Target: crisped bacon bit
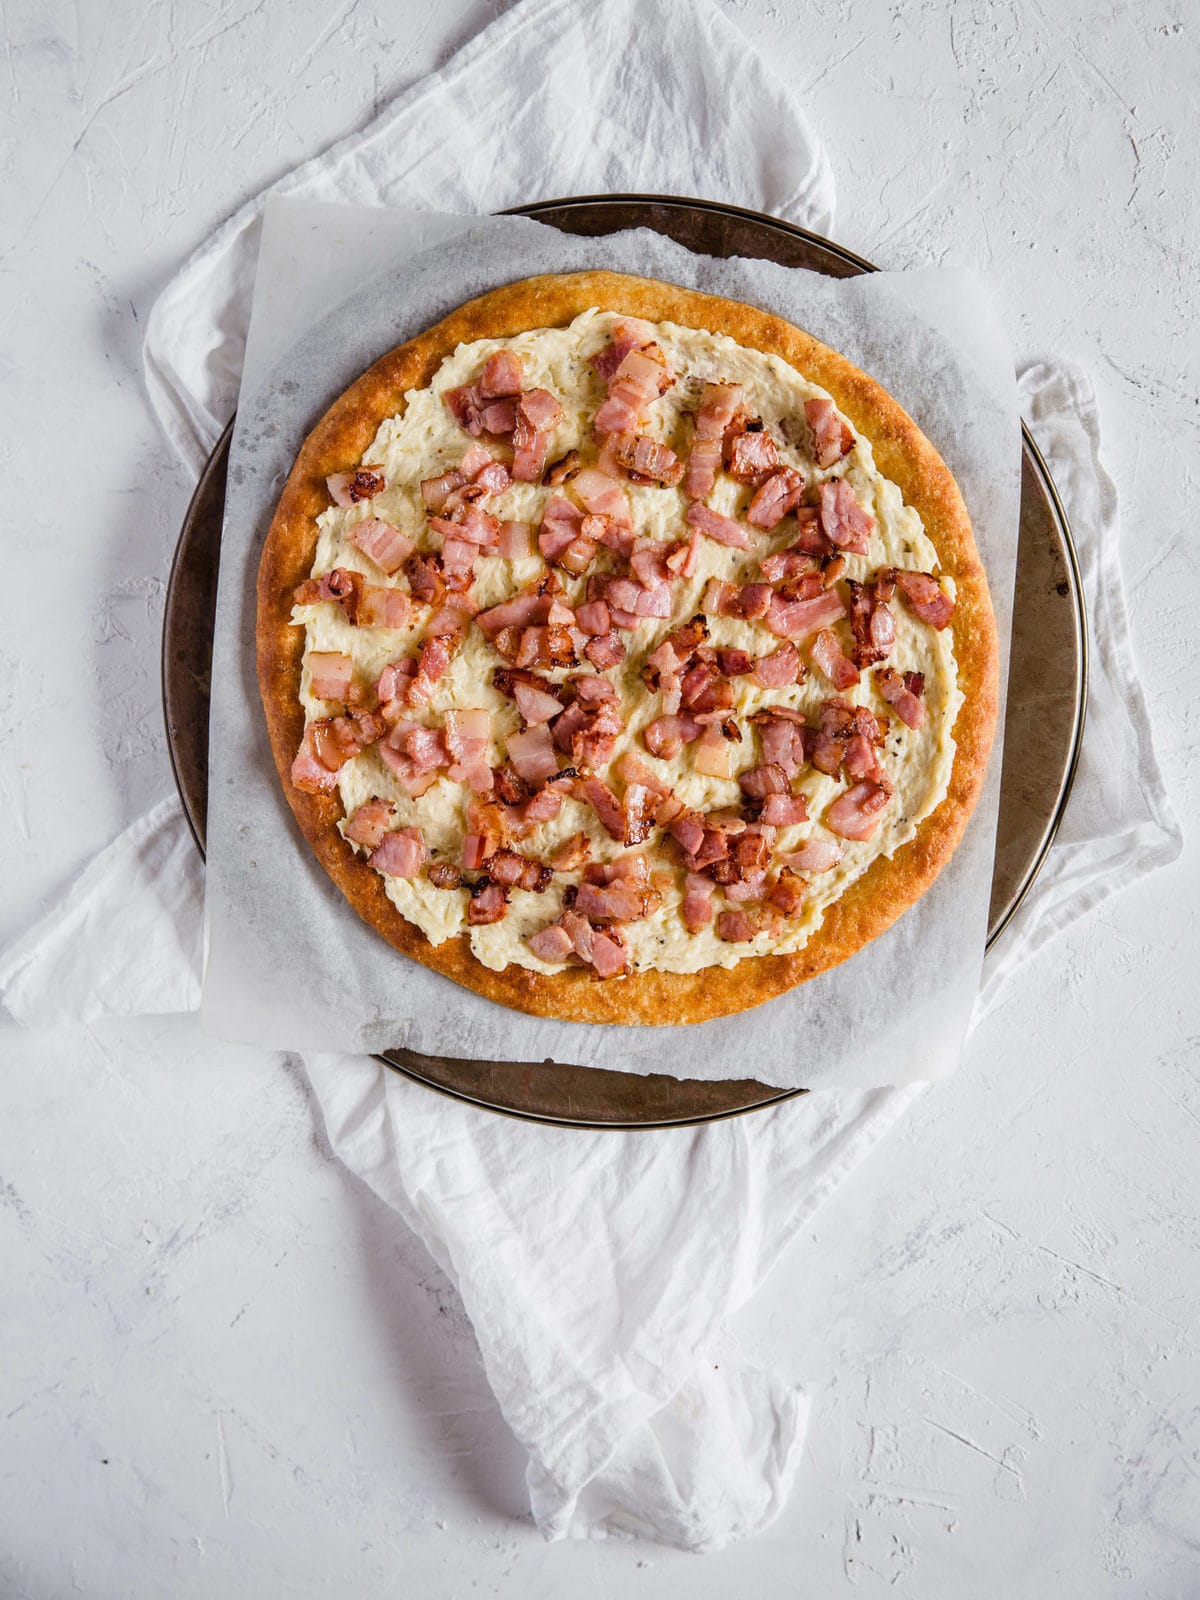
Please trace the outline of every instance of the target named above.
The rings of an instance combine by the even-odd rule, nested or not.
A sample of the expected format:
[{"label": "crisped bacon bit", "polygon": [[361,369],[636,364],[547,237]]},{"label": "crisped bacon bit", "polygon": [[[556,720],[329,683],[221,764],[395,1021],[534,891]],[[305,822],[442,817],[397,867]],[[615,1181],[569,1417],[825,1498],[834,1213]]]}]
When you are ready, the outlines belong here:
[{"label": "crisped bacon bit", "polygon": [[460,869],[449,861],[439,860],[430,863],[426,869],[426,876],[436,889],[453,890],[461,887],[462,877]]},{"label": "crisped bacon bit", "polygon": [[796,850],[781,857],[782,862],[790,868],[803,872],[822,872],[830,870],[840,862],[844,854],[844,847],[835,840],[809,837]]},{"label": "crisped bacon bit", "polygon": [[675,487],[683,477],[683,465],[672,450],[648,436],[633,434],[620,434],[613,440],[613,452],[616,460],[627,471],[666,487]]},{"label": "crisped bacon bit", "polygon": [[811,656],[814,663],[839,692],[860,681],[860,672],[853,662],[843,652],[839,641],[833,630],[823,629],[817,635],[811,648]]},{"label": "crisped bacon bit", "polygon": [[768,795],[786,793],[788,789],[788,779],[782,768],[772,763],[768,763],[742,773],[738,781],[742,790],[749,798],[765,800]]},{"label": "crisped bacon bit", "polygon": [[706,439],[697,436],[693,441],[687,464],[683,485],[684,494],[691,501],[705,501],[715,485],[716,475],[722,464],[722,443],[720,438]]},{"label": "crisped bacon bit", "polygon": [[323,700],[344,703],[350,693],[353,680],[353,661],[349,656],[336,652],[310,652],[305,658],[309,673],[309,688],[315,697]]},{"label": "crisped bacon bit", "polygon": [[852,656],[855,664],[861,669],[888,656],[895,640],[895,619],[889,607],[881,596],[879,583],[861,584],[847,579],[851,602],[851,626],[854,637]]},{"label": "crisped bacon bit", "polygon": [[701,736],[704,726],[689,715],[675,714],[660,717],[647,725],[643,732],[643,738],[647,748],[653,755],[665,760],[672,760],[678,755],[685,744],[689,744]]},{"label": "crisped bacon bit", "polygon": [[341,507],[348,507],[378,495],[386,489],[386,479],[382,470],[374,466],[363,466],[352,472],[331,475],[326,480],[328,491],[335,504]]},{"label": "crisped bacon bit", "polygon": [[408,879],[413,878],[428,858],[428,852],[423,835],[419,827],[412,826],[387,834],[370,854],[369,863],[376,871],[386,876]]},{"label": "crisped bacon bit", "polygon": [[441,512],[450,494],[461,487],[468,481],[458,469],[452,469],[442,475],[421,481],[420,490],[425,510],[436,513]]},{"label": "crisped bacon bit", "polygon": [[737,586],[714,577],[709,579],[706,585],[701,602],[703,611],[712,615],[726,614],[737,592]]},{"label": "crisped bacon bit", "polygon": [[551,924],[526,936],[526,941],[533,954],[546,963],[554,965],[562,964],[572,953],[572,942],[570,936],[563,927],[557,924]]},{"label": "crisped bacon bit", "polygon": [[713,917],[712,898],[715,886],[710,878],[689,872],[685,880],[685,890],[680,909],[683,920],[689,933],[697,933],[710,924]]},{"label": "crisped bacon bit", "polygon": [[838,414],[832,400],[825,398],[815,398],[804,403],[805,418],[812,435],[814,457],[819,468],[825,469],[834,465],[851,451],[856,441],[854,433]]},{"label": "crisped bacon bit", "polygon": [[741,406],[743,391],[741,384],[724,385],[706,382],[699,408],[695,417],[695,435],[697,439],[708,441],[722,439]]},{"label": "crisped bacon bit", "polygon": [[404,570],[413,595],[421,602],[430,605],[438,605],[447,591],[439,556],[433,553],[414,552],[405,562]]},{"label": "crisped bacon bit", "polygon": [[778,877],[768,890],[766,898],[769,903],[788,917],[796,915],[802,907],[805,887],[804,880],[789,868],[784,867],[780,872]]},{"label": "crisped bacon bit", "polygon": [[375,849],[388,831],[394,814],[393,804],[387,800],[373,799],[357,807],[345,823],[342,830],[346,838],[368,849]]},{"label": "crisped bacon bit", "polygon": [[523,366],[521,357],[510,349],[505,348],[494,352],[485,362],[478,381],[480,395],[486,401],[519,395],[523,381]]},{"label": "crisped bacon bit", "polygon": [[717,919],[717,927],[718,937],[725,942],[747,942],[755,938],[755,931],[746,913],[739,910],[727,910],[720,913]]},{"label": "crisped bacon bit", "polygon": [[330,792],[337,787],[337,770],[326,765],[317,754],[317,723],[310,723],[306,728],[301,744],[293,761],[290,771],[291,781],[294,787],[308,793]]},{"label": "crisped bacon bit", "polygon": [[641,843],[648,838],[657,821],[659,805],[658,797],[654,789],[637,782],[628,782],[623,799],[625,817],[625,842],[631,844]]},{"label": "crisped bacon bit", "polygon": [[771,793],[764,799],[760,821],[771,826],[787,826],[801,823],[808,820],[807,804],[804,796],[778,793]]},{"label": "crisped bacon bit", "polygon": [[827,481],[820,486],[819,518],[822,534],[837,547],[855,554],[867,555],[869,536],[874,527],[874,520],[859,504],[850,485],[842,478]]},{"label": "crisped bacon bit", "polygon": [[902,674],[890,667],[876,669],[875,676],[879,691],[884,700],[891,704],[902,721],[912,729],[921,728],[925,719],[925,709],[921,698],[924,688],[924,675],[917,672]]},{"label": "crisped bacon bit", "polygon": [[955,603],[930,574],[918,571],[896,570],[894,579],[909,606],[920,620],[940,631],[948,625],[954,612]]},{"label": "crisped bacon bit", "polygon": [[414,548],[413,541],[396,528],[378,518],[370,518],[355,525],[350,534],[351,541],[389,577],[400,568]]},{"label": "crisped bacon bit", "polygon": [[756,485],[780,466],[780,459],[774,439],[761,425],[750,425],[746,431],[736,433],[726,441],[725,454],[726,466],[731,476],[744,483]]},{"label": "crisped bacon bit", "polygon": [[548,688],[534,685],[527,680],[518,679],[513,684],[512,692],[522,717],[528,725],[548,722],[561,713],[562,703]]},{"label": "crisped bacon bit", "polygon": [[748,651],[740,648],[717,648],[716,653],[716,666],[721,675],[728,677],[747,675],[752,671],[754,662]]},{"label": "crisped bacon bit", "polygon": [[620,842],[625,843],[625,811],[610,788],[596,774],[589,774],[579,780],[579,797],[591,805],[601,823],[609,835]]},{"label": "crisped bacon bit", "polygon": [[533,624],[544,624],[549,616],[552,600],[550,596],[539,592],[535,587],[476,615],[475,620],[486,636],[493,642],[501,630],[509,627],[523,628]]},{"label": "crisped bacon bit", "polygon": [[550,868],[531,858],[507,848],[502,848],[484,860],[483,868],[490,880],[508,889],[518,887],[529,892],[543,893],[553,876]]},{"label": "crisped bacon bit", "polygon": [[594,420],[595,433],[600,437],[614,433],[635,432],[643,414],[652,402],[675,382],[657,345],[650,344],[627,352],[609,380],[608,397],[599,409]]},{"label": "crisped bacon bit", "polygon": [[786,514],[799,504],[805,490],[805,480],[802,474],[785,466],[764,479],[752,498],[746,513],[747,521],[754,526],[767,530],[774,529]]},{"label": "crisped bacon bit", "polygon": [[837,590],[828,590],[811,599],[789,600],[780,591],[772,595],[766,619],[768,627],[780,637],[798,638],[819,630],[845,614],[845,608]]},{"label": "crisped bacon bit", "polygon": [[854,733],[846,740],[844,759],[844,766],[849,777],[853,782],[870,781],[878,783],[883,781],[884,773],[874,749],[868,739],[862,733]]},{"label": "crisped bacon bit", "polygon": [[758,620],[767,616],[773,597],[773,593],[769,585],[762,583],[746,583],[737,588],[729,607],[731,614],[742,616],[747,620]]},{"label": "crisped bacon bit", "polygon": [[796,682],[801,670],[800,656],[794,644],[788,640],[773,652],[757,659],[753,666],[753,680],[761,687],[775,689],[785,687]]},{"label": "crisped bacon bit", "polygon": [[538,547],[544,559],[551,563],[557,562],[563,553],[580,535],[584,518],[582,512],[562,494],[554,494],[544,508],[541,527],[538,537]]},{"label": "crisped bacon bit", "polygon": [[591,852],[591,842],[587,834],[581,831],[571,836],[548,857],[548,864],[554,872],[567,873],[576,871],[589,860]]},{"label": "crisped bacon bit", "polygon": [[581,468],[581,458],[578,449],[571,449],[547,467],[542,480],[545,485],[558,486],[566,482]]},{"label": "crisped bacon bit", "polygon": [[555,398],[546,390],[533,390],[522,396],[517,405],[513,441],[512,478],[517,481],[535,483],[539,481],[545,468],[554,423],[544,429],[535,425],[534,418],[556,414],[561,419],[561,408]]},{"label": "crisped bacon bit", "polygon": [[592,941],[591,962],[601,980],[618,976],[629,967],[629,952],[624,943],[619,927],[611,927],[603,932],[595,931]]},{"label": "crisped bacon bit", "polygon": [[826,815],[826,824],[834,832],[845,838],[856,840],[867,840],[872,836],[890,797],[890,788],[875,782],[865,781],[856,784],[833,802]]},{"label": "crisped bacon bit", "polygon": [[487,748],[490,736],[490,713],[481,709],[457,709],[446,712],[444,738],[451,761],[448,774],[452,781],[468,783],[475,794],[488,793],[494,787],[494,777],[487,759]]},{"label": "crisped bacon bit", "polygon": [[698,528],[701,533],[717,542],[726,546],[745,549],[751,545],[751,535],[734,520],[698,502],[689,503],[684,518],[690,526]]},{"label": "crisped bacon bit", "polygon": [[467,910],[467,919],[470,926],[488,925],[502,920],[506,913],[508,905],[508,891],[501,885],[493,882],[486,875],[470,886],[470,898]]}]

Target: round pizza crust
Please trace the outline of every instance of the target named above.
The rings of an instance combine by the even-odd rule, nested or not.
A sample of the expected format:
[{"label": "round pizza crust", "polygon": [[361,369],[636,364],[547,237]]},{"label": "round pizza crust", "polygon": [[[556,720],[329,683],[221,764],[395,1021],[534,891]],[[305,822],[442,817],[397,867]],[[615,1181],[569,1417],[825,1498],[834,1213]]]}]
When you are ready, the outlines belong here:
[{"label": "round pizza crust", "polygon": [[[843,356],[787,322],[746,304],[631,275],[597,271],[530,278],[499,288],[465,304],[428,330],[382,357],[333,403],[305,441],[283,491],[263,548],[257,586],[257,662],[261,694],[279,779],[301,830],[325,869],[360,916],[399,951],[489,999],[527,1013],[568,1021],[655,1025],[701,1022],[752,1008],[843,962],[886,929],[928,889],[957,846],[981,790],[998,714],[998,648],[987,582],[961,493],[941,457],[896,400]],[[403,413],[405,392],[428,386],[442,362],[459,344],[566,324],[591,307],[728,335],[741,345],[780,357],[830,393],[839,409],[871,443],[876,464],[917,511],[957,594],[951,629],[963,702],[952,731],[957,747],[946,797],[892,858],[881,857],[832,905],[803,949],[793,954],[746,956],[732,968],[710,967],[686,974],[651,970],[605,981],[574,967],[547,976],[515,964],[496,972],[477,961],[464,934],[435,946],[391,904],[380,877],[340,834],[341,800],[298,790],[289,771],[306,726],[299,689],[306,634],[291,623],[293,589],[310,576],[317,542],[317,517],[329,506],[326,477],[358,467],[384,419]]]}]

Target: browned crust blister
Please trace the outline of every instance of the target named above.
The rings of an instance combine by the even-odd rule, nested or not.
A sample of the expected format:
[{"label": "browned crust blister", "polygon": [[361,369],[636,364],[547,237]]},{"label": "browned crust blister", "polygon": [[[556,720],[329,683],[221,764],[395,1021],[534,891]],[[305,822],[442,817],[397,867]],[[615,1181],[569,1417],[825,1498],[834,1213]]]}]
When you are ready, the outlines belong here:
[{"label": "browned crust blister", "polygon": [[[930,886],[957,846],[982,786],[998,711],[998,650],[987,583],[963,500],[948,468],[906,412],[874,381],[833,350],[786,322],[751,306],[640,277],[597,271],[538,277],[503,286],[460,307],[437,325],[384,356],[335,401],[307,438],[287,481],[264,545],[258,576],[257,649],[259,681],[274,757],[289,805],[315,854],[359,915],[399,951],[496,1002],[532,1014],[572,1021],[652,1025],[700,1022],[755,1006],[842,962],[882,932]],[[822,924],[798,953],[745,957],[732,968],[709,967],[687,975],[652,970],[602,982],[573,967],[548,976],[514,964],[496,972],[477,961],[464,934],[435,945],[389,901],[381,877],[341,838],[339,799],[302,792],[290,782],[290,765],[303,735],[305,718],[299,694],[305,630],[290,624],[293,588],[311,574],[317,539],[316,518],[329,506],[325,477],[358,466],[384,420],[403,411],[405,391],[427,387],[442,362],[459,344],[566,324],[591,307],[728,335],[742,346],[777,355],[829,392],[842,412],[871,442],[877,466],[918,512],[958,595],[951,628],[964,703],[953,728],[957,748],[946,798],[892,858],[881,857],[825,912]]]}]

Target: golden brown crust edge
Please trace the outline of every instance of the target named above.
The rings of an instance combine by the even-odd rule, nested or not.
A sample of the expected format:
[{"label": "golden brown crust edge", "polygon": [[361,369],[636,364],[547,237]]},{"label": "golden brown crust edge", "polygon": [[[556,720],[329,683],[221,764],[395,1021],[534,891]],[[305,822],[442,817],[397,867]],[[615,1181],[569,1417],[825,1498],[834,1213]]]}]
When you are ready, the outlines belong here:
[{"label": "golden brown crust edge", "polygon": [[[960,840],[983,783],[998,712],[998,648],[987,582],[958,486],[937,452],[894,398],[838,353],[783,320],[745,304],[634,276],[598,271],[531,278],[498,288],[460,307],[432,328],[384,356],[335,401],[308,436],[289,476],[264,545],[258,575],[257,652],[259,683],[276,766],[291,809],[317,857],[359,915],[399,951],[491,1000],[527,1013],[570,1021],[650,1025],[700,1022],[754,1007],[839,964],[880,934],[930,886]],[[339,835],[340,800],[301,792],[290,781],[290,767],[305,725],[298,691],[305,631],[290,624],[293,588],[310,575],[316,542],[315,518],[329,506],[325,478],[358,465],[384,419],[403,411],[405,391],[427,386],[442,361],[458,344],[565,324],[592,306],[726,334],[744,346],[779,355],[831,394],[839,408],[872,443],[876,464],[916,510],[958,592],[952,627],[960,687],[965,698],[953,730],[957,748],[946,798],[892,859],[881,858],[826,912],[821,926],[799,953],[744,958],[733,968],[707,968],[687,974],[650,971],[600,983],[578,968],[547,976],[515,965],[495,972],[476,960],[464,935],[435,946],[391,904],[379,875]]]}]

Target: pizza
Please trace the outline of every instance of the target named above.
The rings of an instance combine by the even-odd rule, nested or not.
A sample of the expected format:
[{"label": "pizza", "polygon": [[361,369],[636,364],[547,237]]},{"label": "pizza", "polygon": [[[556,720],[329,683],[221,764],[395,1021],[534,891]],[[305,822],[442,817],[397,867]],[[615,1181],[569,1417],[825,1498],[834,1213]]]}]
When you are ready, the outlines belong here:
[{"label": "pizza", "polygon": [[902,407],[852,363],[795,326],[748,305],[625,274],[587,272],[529,279],[486,293],[384,357],[337,399],[303,444],[270,525],[258,572],[258,674],[275,763],[301,832],[352,907],[400,952],[493,1000],[532,1014],[581,1021],[653,1025],[697,1022],[756,1006],[854,955],[928,890],[957,845],[981,789],[997,714],[997,643],[986,578],[954,477]]}]

